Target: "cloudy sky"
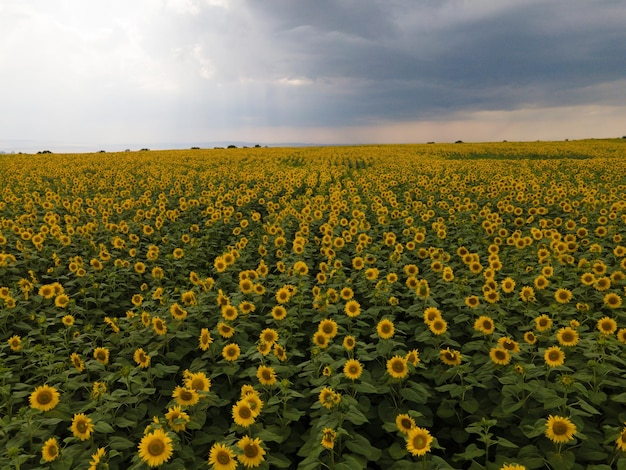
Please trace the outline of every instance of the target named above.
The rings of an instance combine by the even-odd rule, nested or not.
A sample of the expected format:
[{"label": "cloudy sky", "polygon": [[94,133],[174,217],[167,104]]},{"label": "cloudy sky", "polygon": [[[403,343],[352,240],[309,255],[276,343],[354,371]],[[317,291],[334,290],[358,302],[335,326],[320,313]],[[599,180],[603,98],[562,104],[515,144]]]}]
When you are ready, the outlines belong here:
[{"label": "cloudy sky", "polygon": [[203,142],[242,141],[264,144],[287,142],[318,143],[381,143],[570,139],[592,137],[620,137],[626,134],[626,5],[623,0],[106,0],[1,0],[0,5],[0,150],[33,142],[56,149],[84,146],[112,150],[131,143],[152,148],[175,143],[183,147]]}]

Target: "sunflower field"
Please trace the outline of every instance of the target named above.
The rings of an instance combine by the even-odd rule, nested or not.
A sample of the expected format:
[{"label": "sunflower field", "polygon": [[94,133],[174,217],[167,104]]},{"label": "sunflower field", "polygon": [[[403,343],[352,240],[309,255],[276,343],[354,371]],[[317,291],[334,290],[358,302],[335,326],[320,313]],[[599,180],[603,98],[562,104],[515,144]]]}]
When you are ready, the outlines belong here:
[{"label": "sunflower field", "polygon": [[56,155],[0,155],[0,469],[284,469],[596,469],[626,469],[626,139],[558,142],[188,150]]}]

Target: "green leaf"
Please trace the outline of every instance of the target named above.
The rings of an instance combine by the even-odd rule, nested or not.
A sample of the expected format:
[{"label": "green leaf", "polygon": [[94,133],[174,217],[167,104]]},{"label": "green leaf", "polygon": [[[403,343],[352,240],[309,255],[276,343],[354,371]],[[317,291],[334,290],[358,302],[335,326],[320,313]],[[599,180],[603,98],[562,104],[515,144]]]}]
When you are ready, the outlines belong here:
[{"label": "green leaf", "polygon": [[95,432],[105,434],[109,434],[114,432],[114,428],[111,425],[104,421],[99,421],[95,424],[94,428]]},{"label": "green leaf", "polygon": [[405,447],[401,446],[398,442],[393,442],[389,448],[388,447],[388,452],[391,457],[395,460],[398,460],[403,458],[407,455],[407,451]]},{"label": "green leaf", "polygon": [[376,461],[380,458],[382,453],[381,450],[371,445],[368,439],[360,434],[353,434],[351,438],[347,440],[345,444],[348,449],[355,453],[365,456],[368,460],[372,461]]},{"label": "green leaf", "polygon": [[301,417],[305,415],[306,413],[307,412],[303,411],[297,409],[293,407],[289,407],[283,412],[282,416],[287,419],[291,421],[299,421]]},{"label": "green leaf", "polygon": [[623,393],[616,395],[611,396],[611,400],[620,403],[626,403],[626,392],[623,392]]},{"label": "green leaf", "polygon": [[358,426],[368,422],[367,418],[359,409],[355,407],[351,407],[349,412],[346,414],[345,419]]},{"label": "green leaf", "polygon": [[554,470],[569,470],[573,468],[575,461],[575,454],[570,451],[563,451],[558,454],[553,452],[547,452],[548,462]]},{"label": "green leaf", "polygon": [[485,454],[485,451],[479,448],[474,443],[468,445],[466,449],[463,453],[459,453],[454,455],[454,461],[469,461],[482,456]]},{"label": "green leaf", "polygon": [[359,382],[361,383],[354,384],[354,390],[361,393],[376,393],[374,394],[380,393],[380,390],[373,385],[369,382]]},{"label": "green leaf", "polygon": [[497,440],[497,444],[503,447],[512,448],[518,448],[518,445],[512,442],[507,439],[502,437],[498,437]]},{"label": "green leaf", "polygon": [[365,469],[367,465],[367,462],[352,455],[348,454],[343,456],[343,461],[337,464],[335,467],[336,470],[358,470]]},{"label": "green leaf", "polygon": [[137,422],[126,418],[124,417],[118,417],[113,421],[116,426],[121,428],[134,427],[137,425]]},{"label": "green leaf", "polygon": [[473,397],[466,400],[461,401],[460,404],[461,408],[462,408],[466,411],[471,414],[475,413],[478,409],[479,408],[479,404],[477,400]]},{"label": "green leaf", "polygon": [[112,449],[121,450],[128,449],[134,447],[136,443],[125,438],[120,436],[112,436],[107,440],[108,444]]},{"label": "green leaf", "polygon": [[271,468],[289,468],[292,463],[286,456],[280,453],[271,452],[268,456],[267,461]]}]

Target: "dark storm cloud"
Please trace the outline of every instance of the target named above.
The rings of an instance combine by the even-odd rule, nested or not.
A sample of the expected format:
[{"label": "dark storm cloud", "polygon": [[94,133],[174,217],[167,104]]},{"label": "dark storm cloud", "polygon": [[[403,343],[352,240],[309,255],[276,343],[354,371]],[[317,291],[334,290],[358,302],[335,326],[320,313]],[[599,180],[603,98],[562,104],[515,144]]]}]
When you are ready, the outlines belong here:
[{"label": "dark storm cloud", "polygon": [[[579,89],[626,78],[626,7],[618,2],[555,1],[551,2],[504,2],[495,9],[485,2],[368,2],[365,8],[362,2],[287,2],[275,1],[247,2],[260,23],[266,25],[274,47],[283,52],[274,66],[284,73],[309,77],[319,84],[322,103],[327,99],[337,104],[327,115],[321,105],[317,111],[322,119],[333,117],[346,120],[423,118],[446,110],[457,111],[467,109],[513,109],[522,105],[569,105],[589,103],[595,97],[579,93]],[[608,99],[624,99],[616,96]]]}]

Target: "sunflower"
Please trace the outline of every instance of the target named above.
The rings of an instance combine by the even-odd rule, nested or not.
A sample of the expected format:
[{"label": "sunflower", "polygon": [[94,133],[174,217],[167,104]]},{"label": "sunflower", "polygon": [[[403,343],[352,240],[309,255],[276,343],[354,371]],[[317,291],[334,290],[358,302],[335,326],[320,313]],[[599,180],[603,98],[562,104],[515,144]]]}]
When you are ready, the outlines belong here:
[{"label": "sunflower", "polygon": [[555,367],[563,365],[565,359],[565,355],[561,349],[557,346],[553,346],[546,349],[544,353],[544,359],[546,364],[551,367]]},{"label": "sunflower", "polygon": [[395,420],[395,423],[399,431],[404,434],[408,434],[408,432],[416,426],[415,420],[407,414],[398,414]]},{"label": "sunflower", "polygon": [[318,396],[318,399],[321,405],[326,408],[329,409],[338,404],[340,400],[340,394],[335,391],[329,387],[323,387]]},{"label": "sunflower", "polygon": [[606,277],[601,277],[595,280],[594,287],[597,291],[604,291],[608,290],[611,286],[611,282],[610,278],[605,276]]},{"label": "sunflower", "polygon": [[283,286],[277,291],[275,295],[276,301],[280,304],[284,304],[288,302],[291,298],[291,293],[290,289],[285,286]]},{"label": "sunflower", "polygon": [[140,307],[144,299],[143,298],[140,294],[134,294],[131,299],[131,303],[135,306]]},{"label": "sunflower", "polygon": [[208,328],[202,328],[200,333],[199,340],[199,346],[202,351],[206,351],[212,343],[213,342],[213,338],[212,338]]},{"label": "sunflower", "polygon": [[55,296],[55,290],[53,286],[48,284],[47,284],[40,286],[38,293],[41,296],[46,299],[50,299]]},{"label": "sunflower", "polygon": [[236,470],[237,464],[233,450],[229,447],[216,442],[210,449],[208,464],[211,465],[213,470]]},{"label": "sunflower", "polygon": [[501,287],[503,292],[507,293],[511,293],[514,290],[516,283],[511,277],[506,277],[501,283]]},{"label": "sunflower", "polygon": [[236,319],[238,315],[238,311],[236,307],[232,305],[229,304],[222,307],[221,312],[222,317],[226,320],[231,321],[235,320]]},{"label": "sunflower", "polygon": [[595,274],[588,272],[582,274],[580,280],[583,285],[587,286],[591,286],[595,284],[596,280]]},{"label": "sunflower", "polygon": [[604,296],[603,300],[603,304],[607,307],[613,309],[618,308],[622,305],[622,301],[621,297],[617,294],[613,293],[609,293]]},{"label": "sunflower", "polygon": [[92,397],[95,401],[96,400],[100,399],[107,391],[106,383],[97,381],[93,383],[92,390]]},{"label": "sunflower", "polygon": [[334,338],[337,335],[338,329],[337,323],[331,319],[325,319],[320,322],[318,327],[318,331],[330,339]]},{"label": "sunflower", "polygon": [[423,312],[424,323],[429,324],[435,321],[436,320],[443,318],[442,317],[440,310],[435,307],[429,307],[425,309],[424,314]]},{"label": "sunflower", "polygon": [[172,397],[176,400],[176,403],[181,406],[192,406],[198,403],[200,398],[198,393],[196,390],[185,387],[180,386],[176,386],[172,393]]},{"label": "sunflower", "polygon": [[532,287],[528,286],[524,286],[520,291],[520,299],[524,302],[533,302],[535,299],[535,295],[534,290]]},{"label": "sunflower", "polygon": [[537,331],[542,332],[546,331],[550,329],[552,325],[552,319],[547,316],[545,313],[534,319]]},{"label": "sunflower", "polygon": [[309,269],[307,265],[304,261],[298,261],[294,263],[293,270],[294,274],[304,276],[308,275]]},{"label": "sunflower", "polygon": [[447,322],[441,318],[435,320],[428,325],[430,330],[433,334],[438,335],[444,334],[447,330]]},{"label": "sunflower", "polygon": [[604,335],[609,335],[615,332],[617,328],[617,324],[615,320],[606,316],[602,318],[597,322],[597,329]]},{"label": "sunflower", "polygon": [[73,325],[74,325],[75,319],[73,315],[68,315],[70,314],[63,316],[61,321],[65,326],[69,327]]},{"label": "sunflower", "polygon": [[255,417],[253,412],[249,404],[246,400],[241,399],[233,406],[232,411],[232,415],[235,423],[240,426],[246,428],[255,422]]},{"label": "sunflower", "polygon": [[490,317],[486,316],[480,316],[474,323],[474,329],[486,335],[492,334],[495,329],[495,323]]},{"label": "sunflower", "polygon": [[323,332],[317,331],[313,336],[312,342],[318,347],[323,349],[329,346],[329,338]]},{"label": "sunflower", "polygon": [[235,332],[235,329],[231,326],[223,322],[219,322],[217,326],[218,333],[224,338],[229,338],[233,336]]},{"label": "sunflower", "polygon": [[161,465],[169,460],[173,453],[172,439],[161,429],[157,429],[152,432],[143,436],[139,445],[139,456],[145,464],[151,467],[156,467]]},{"label": "sunflower", "polygon": [[94,428],[94,426],[91,419],[82,413],[74,414],[71,426],[72,435],[82,441],[89,439]]},{"label": "sunflower", "polygon": [[344,375],[350,379],[354,380],[358,379],[361,375],[363,369],[361,363],[357,360],[353,359],[349,359],[345,364],[343,370]]},{"label": "sunflower", "polygon": [[248,405],[252,413],[255,418],[259,415],[263,407],[264,403],[256,393],[252,394],[249,394],[242,397],[241,400],[245,401]]},{"label": "sunflower", "polygon": [[274,306],[271,312],[271,314],[274,319],[279,321],[284,319],[287,315],[287,311],[283,306],[277,305],[278,306]]},{"label": "sunflower", "polygon": [[480,298],[474,295],[472,295],[465,298],[465,305],[470,308],[474,309],[475,308],[480,304]]},{"label": "sunflower", "polygon": [[559,303],[563,304],[567,303],[571,300],[572,296],[572,292],[570,290],[563,288],[558,288],[554,295],[555,300]]},{"label": "sunflower", "polygon": [[272,345],[277,341],[279,336],[277,331],[271,328],[265,328],[267,329],[262,330],[259,337],[260,341]]},{"label": "sunflower", "polygon": [[73,366],[75,367],[78,372],[82,372],[84,369],[84,362],[77,353],[72,353],[70,357]]},{"label": "sunflower", "polygon": [[408,374],[409,370],[407,364],[408,362],[406,358],[396,355],[387,361],[386,366],[387,371],[389,375],[394,378],[401,379],[405,378]]},{"label": "sunflower", "polygon": [[622,431],[620,435],[616,440],[616,444],[617,448],[623,452],[626,452],[626,426]]},{"label": "sunflower", "polygon": [[416,289],[419,284],[419,280],[414,276],[410,276],[406,279],[405,284],[409,289]]},{"label": "sunflower", "polygon": [[45,441],[42,447],[42,459],[47,462],[51,462],[57,459],[60,454],[60,450],[57,439],[54,437]]},{"label": "sunflower", "polygon": [[514,340],[508,337],[502,337],[498,339],[498,346],[512,353],[518,353],[520,352],[520,348],[518,343]]},{"label": "sunflower", "polygon": [[393,337],[394,333],[394,324],[391,320],[387,319],[382,319],[377,325],[376,329],[379,337],[383,339],[389,339]]},{"label": "sunflower", "polygon": [[267,356],[270,352],[273,346],[269,343],[261,342],[257,345],[257,351],[263,355],[263,356]]},{"label": "sunflower", "polygon": [[626,344],[626,328],[622,328],[617,331],[617,338],[620,343],[625,344]]},{"label": "sunflower", "polygon": [[322,435],[321,445],[327,449],[329,449],[329,450],[334,448],[334,442],[336,438],[337,434],[335,430],[328,428],[325,427],[323,430]]},{"label": "sunflower", "polygon": [[499,469],[502,470],[526,470],[526,467],[522,465],[518,464],[503,464],[503,466]]},{"label": "sunflower", "polygon": [[188,422],[190,421],[190,416],[186,412],[182,411],[180,405],[176,405],[173,407],[168,409],[168,411],[165,416],[171,429],[176,432],[184,431]]},{"label": "sunflower", "polygon": [[419,362],[420,362],[419,353],[417,349],[413,349],[408,352],[405,357],[406,361],[416,367]]},{"label": "sunflower", "polygon": [[546,289],[550,282],[547,277],[543,275],[540,275],[535,278],[533,282],[537,290],[541,290]]},{"label": "sunflower", "polygon": [[361,312],[360,305],[356,300],[351,300],[346,303],[344,310],[347,315],[352,318],[357,317],[360,313]]},{"label": "sunflower", "polygon": [[491,304],[498,302],[500,298],[500,294],[495,290],[491,289],[487,289],[484,293],[484,297],[485,301]]},{"label": "sunflower", "polygon": [[244,278],[239,281],[239,287],[240,291],[244,294],[249,294],[253,292],[253,281],[247,278]]},{"label": "sunflower", "polygon": [[248,468],[257,468],[265,460],[263,456],[264,456],[266,452],[261,446],[262,442],[258,437],[253,439],[248,436],[245,436],[238,441],[237,446],[244,452],[238,456],[238,461]]},{"label": "sunflower", "polygon": [[553,443],[566,443],[574,439],[574,435],[576,432],[576,425],[570,421],[569,418],[565,417],[550,415],[547,420],[545,434]]},{"label": "sunflower", "polygon": [[440,358],[442,362],[447,365],[453,366],[461,364],[462,357],[461,353],[456,350],[452,350],[449,348],[440,350]]},{"label": "sunflower", "polygon": [[242,301],[239,305],[238,307],[242,314],[247,315],[256,310],[256,308],[255,304],[249,301]]},{"label": "sunflower", "polygon": [[287,360],[287,356],[285,348],[281,345],[277,343],[275,343],[273,349],[273,353],[274,355],[279,361],[284,362]]},{"label": "sunflower", "polygon": [[103,458],[105,456],[106,452],[105,448],[101,447],[96,450],[96,452],[91,455],[91,459],[89,463],[90,465],[88,469],[89,470],[97,470],[98,466]]},{"label": "sunflower", "polygon": [[261,384],[266,386],[270,386],[275,384],[277,380],[276,375],[274,368],[262,365],[258,367],[256,375],[258,379]]},{"label": "sunflower", "polygon": [[352,299],[354,295],[354,291],[349,287],[343,287],[340,292],[340,296],[343,300],[347,301]]},{"label": "sunflower", "polygon": [[15,335],[11,337],[10,337],[8,341],[8,345],[12,351],[17,352],[21,350],[22,344],[21,338],[19,335]]},{"label": "sunflower", "polygon": [[508,365],[510,361],[510,356],[509,351],[503,348],[499,347],[492,347],[489,354],[490,358],[494,364],[499,365]]},{"label": "sunflower", "polygon": [[60,294],[55,297],[55,306],[59,307],[60,308],[65,308],[68,306],[70,298],[65,294]]},{"label": "sunflower", "polygon": [[29,399],[31,407],[45,412],[51,410],[56,407],[59,402],[60,393],[55,388],[47,385],[43,385],[36,388],[30,395]]},{"label": "sunflower", "polygon": [[406,449],[414,456],[423,456],[430,451],[430,446],[433,439],[428,430],[415,426],[407,432],[407,440]]},{"label": "sunflower", "polygon": [[366,268],[365,276],[367,280],[373,281],[377,279],[379,275],[379,271],[376,267],[372,267],[367,269]]},{"label": "sunflower", "polygon": [[100,363],[104,365],[108,364],[109,360],[109,352],[108,348],[100,347],[96,348],[95,349],[93,355],[94,359],[95,359]]},{"label": "sunflower", "polygon": [[134,353],[133,358],[134,360],[140,368],[145,368],[149,367],[150,363],[150,355],[146,354],[143,348],[138,348]]},{"label": "sunflower", "polygon": [[197,372],[195,373],[189,373],[185,379],[184,382],[185,387],[192,389],[198,392],[209,392],[211,385],[211,381],[204,372]]},{"label": "sunflower", "polygon": [[154,331],[158,336],[165,335],[167,332],[167,327],[165,323],[160,317],[156,316],[152,318],[152,323]]},{"label": "sunflower", "polygon": [[579,334],[573,329],[569,327],[565,327],[558,330],[556,337],[558,341],[561,346],[574,346],[578,343],[579,339]]},{"label": "sunflower", "polygon": [[348,351],[352,351],[356,345],[356,341],[355,337],[351,335],[347,335],[343,340],[343,347]]},{"label": "sunflower", "polygon": [[231,343],[223,347],[222,354],[223,358],[228,361],[235,361],[239,356],[241,351],[239,345],[235,343]]}]

